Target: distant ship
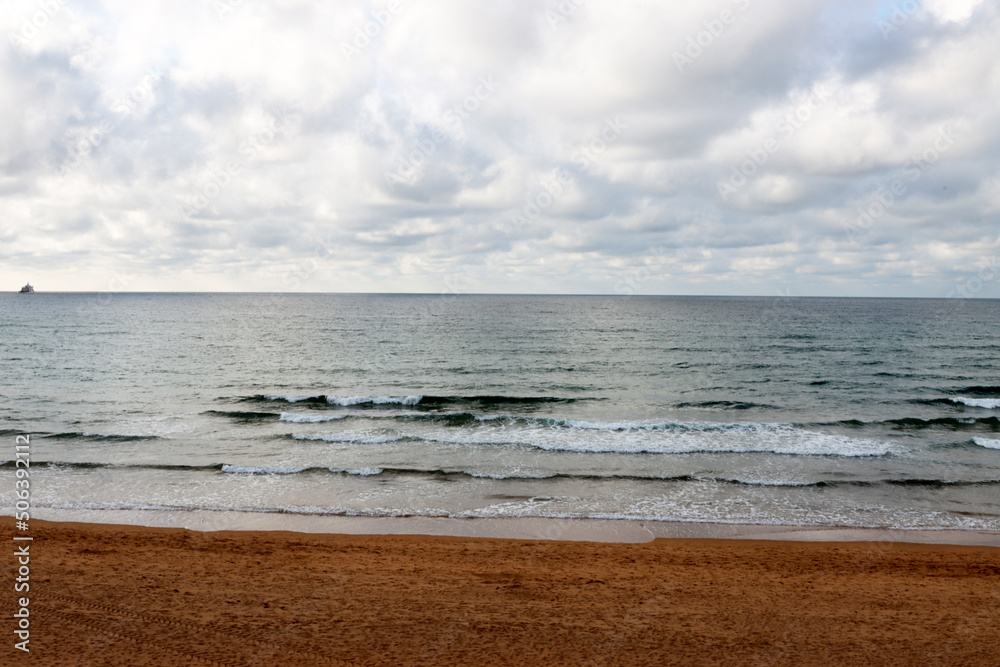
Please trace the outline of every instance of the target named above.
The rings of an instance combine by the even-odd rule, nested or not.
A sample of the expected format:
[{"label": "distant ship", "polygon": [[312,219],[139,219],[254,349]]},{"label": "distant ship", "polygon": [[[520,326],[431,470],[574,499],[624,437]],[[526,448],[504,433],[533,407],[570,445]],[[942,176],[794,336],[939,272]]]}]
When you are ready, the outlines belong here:
[{"label": "distant ship", "polygon": [[29,284],[31,283],[25,283],[27,284],[20,289],[20,293],[32,293],[34,292],[34,288]]}]

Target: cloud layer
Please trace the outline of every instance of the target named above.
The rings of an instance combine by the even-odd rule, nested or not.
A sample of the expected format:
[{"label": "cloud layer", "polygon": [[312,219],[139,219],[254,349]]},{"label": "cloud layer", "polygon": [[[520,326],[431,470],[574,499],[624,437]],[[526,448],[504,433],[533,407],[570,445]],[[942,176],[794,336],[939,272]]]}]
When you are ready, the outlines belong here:
[{"label": "cloud layer", "polygon": [[244,0],[154,2],[10,1],[2,19],[6,42],[0,55],[0,277],[11,290],[28,278],[45,290],[376,291],[827,295],[1000,296],[1000,7],[990,0],[901,2],[738,0],[698,3],[497,0],[494,4],[409,0],[323,2]]}]

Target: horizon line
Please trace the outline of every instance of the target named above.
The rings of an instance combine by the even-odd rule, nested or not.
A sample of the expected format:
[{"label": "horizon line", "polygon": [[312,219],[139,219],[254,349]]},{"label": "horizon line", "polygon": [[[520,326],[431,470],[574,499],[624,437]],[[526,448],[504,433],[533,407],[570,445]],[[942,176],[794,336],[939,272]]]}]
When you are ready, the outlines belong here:
[{"label": "horizon line", "polygon": [[[1000,300],[1000,297],[970,296],[934,296],[840,295],[724,294],[624,294],[602,293],[474,292],[455,293],[451,292],[277,292],[255,291],[170,291],[163,290],[133,291],[52,290],[54,291],[31,292],[32,295],[66,295],[70,294],[89,295],[251,295],[324,296],[420,296],[450,298],[478,296],[556,297],[675,298],[747,298],[770,299],[897,299],[920,300]],[[0,294],[21,294],[20,292],[8,290]]]}]

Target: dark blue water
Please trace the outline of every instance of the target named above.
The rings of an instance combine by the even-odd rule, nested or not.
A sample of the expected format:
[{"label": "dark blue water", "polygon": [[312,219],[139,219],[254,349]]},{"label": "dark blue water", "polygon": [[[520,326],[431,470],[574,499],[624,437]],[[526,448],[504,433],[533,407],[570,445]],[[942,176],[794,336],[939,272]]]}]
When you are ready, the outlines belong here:
[{"label": "dark blue water", "polygon": [[918,528],[937,527],[1000,530],[1000,301],[956,300],[362,295],[0,294],[1,425],[11,460],[15,435],[31,434],[36,515],[55,509],[198,509],[390,516],[552,516]]}]

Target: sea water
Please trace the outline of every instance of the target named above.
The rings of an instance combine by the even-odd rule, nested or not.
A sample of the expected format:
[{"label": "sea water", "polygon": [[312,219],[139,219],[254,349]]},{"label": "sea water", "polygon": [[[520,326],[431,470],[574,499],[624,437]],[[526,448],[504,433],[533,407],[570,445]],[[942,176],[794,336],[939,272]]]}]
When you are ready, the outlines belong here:
[{"label": "sea water", "polygon": [[448,295],[136,294],[0,294],[0,429],[9,446],[0,450],[1,471],[12,489],[15,437],[31,437],[32,505],[36,513],[50,510],[216,510],[314,515],[601,518],[765,524],[1000,530],[1000,301],[990,300]]}]

